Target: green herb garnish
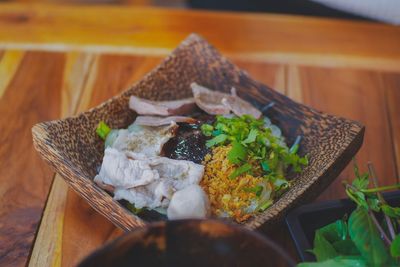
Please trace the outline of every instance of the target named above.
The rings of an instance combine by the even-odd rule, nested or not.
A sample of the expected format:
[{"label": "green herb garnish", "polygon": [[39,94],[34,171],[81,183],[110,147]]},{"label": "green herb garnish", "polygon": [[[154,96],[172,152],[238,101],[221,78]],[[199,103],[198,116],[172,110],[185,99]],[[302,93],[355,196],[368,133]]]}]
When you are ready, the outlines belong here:
[{"label": "green herb garnish", "polygon": [[[377,184],[377,178],[372,164],[368,164],[369,172],[361,174],[355,162],[354,164],[354,172],[356,177],[351,184],[345,181],[344,186],[348,197],[357,204],[357,208],[351,214],[348,220],[340,220],[316,230],[314,241],[314,249],[310,251],[316,256],[318,262],[312,263],[302,263],[297,266],[301,267],[338,266],[369,266],[373,267],[384,266],[400,266],[400,208],[388,205],[380,192],[393,189],[400,189],[400,184],[380,187]],[[383,217],[383,220],[378,220],[377,212]],[[372,188],[368,187],[373,184]]]},{"label": "green herb garnish", "polygon": [[260,197],[264,188],[262,185],[257,185],[257,186],[250,188],[244,188],[242,189],[246,192],[251,192],[255,193],[257,197]]},{"label": "green herb garnish", "polygon": [[[228,153],[228,160],[239,168],[245,164],[251,162],[251,168],[247,165],[244,169],[248,170],[251,169],[258,175],[262,176],[266,175],[270,180],[275,178],[284,179],[285,172],[291,167],[293,171],[300,172],[303,167],[309,164],[307,157],[300,157],[297,153],[301,137],[297,138],[291,149],[288,148],[281,137],[274,136],[270,128],[264,126],[264,120],[255,118],[249,115],[244,115],[239,117],[236,116],[229,118],[222,116],[217,116],[214,125],[204,124],[201,127],[203,134],[212,138],[206,142],[207,147],[231,144],[232,148]],[[237,177],[237,171],[231,177]]]},{"label": "green herb garnish", "polygon": [[235,164],[239,164],[245,161],[247,156],[247,149],[240,143],[236,141],[233,141],[232,145],[232,149],[228,152],[227,157],[229,160],[231,162]]},{"label": "green herb garnish", "polygon": [[111,129],[104,121],[100,121],[98,125],[97,124],[96,133],[100,136],[104,141],[109,133],[110,133]]},{"label": "green herb garnish", "polygon": [[211,139],[206,142],[206,146],[209,147],[211,147],[218,144],[222,143],[226,140],[228,136],[224,134],[219,134],[221,135],[218,135]]}]

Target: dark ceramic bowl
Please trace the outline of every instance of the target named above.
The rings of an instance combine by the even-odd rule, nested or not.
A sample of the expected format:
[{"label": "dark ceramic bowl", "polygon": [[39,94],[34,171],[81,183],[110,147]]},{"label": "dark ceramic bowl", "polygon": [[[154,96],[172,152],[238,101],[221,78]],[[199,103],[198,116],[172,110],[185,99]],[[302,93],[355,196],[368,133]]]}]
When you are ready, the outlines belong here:
[{"label": "dark ceramic bowl", "polygon": [[253,232],[241,227],[212,220],[181,220],[177,221],[170,221],[152,224],[146,227],[139,228],[121,237],[95,252],[84,260],[78,267],[129,267],[133,266],[160,267],[169,266],[173,267],[186,266],[194,267],[199,266],[217,267],[226,266],[274,266],[274,262],[282,262],[283,266],[295,266],[294,262],[286,255],[284,251],[270,240],[260,234]]}]

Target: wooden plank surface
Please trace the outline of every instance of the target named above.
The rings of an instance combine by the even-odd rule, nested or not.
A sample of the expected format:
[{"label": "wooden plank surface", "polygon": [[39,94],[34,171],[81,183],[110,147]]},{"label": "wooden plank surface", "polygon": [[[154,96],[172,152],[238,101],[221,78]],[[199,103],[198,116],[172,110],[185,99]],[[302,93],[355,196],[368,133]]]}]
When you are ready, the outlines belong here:
[{"label": "wooden plank surface", "polygon": [[[62,234],[64,226],[64,215],[68,186],[59,175],[56,175],[53,183],[51,189],[41,223],[47,227],[40,227],[36,240],[37,245],[33,249],[31,259],[28,266],[58,266],[61,264],[62,242]],[[95,60],[94,56],[90,54],[84,54],[72,52],[66,55],[66,61],[63,76],[63,81],[61,91],[62,95],[61,102],[61,117],[71,116],[76,113],[80,97],[84,89],[88,79],[89,72]]]},{"label": "wooden plank surface", "polygon": [[[384,183],[391,183],[397,178],[395,153],[387,153],[386,150],[393,151],[392,135],[398,124],[396,118],[399,74],[393,73],[389,74],[373,71],[337,68],[300,67],[291,65],[278,65],[265,62],[246,60],[236,60],[235,63],[244,68],[255,78],[265,83],[276,87],[296,100],[304,102],[324,111],[363,121],[367,126],[366,144],[358,157],[360,162],[364,162],[368,159],[373,159],[376,163],[379,174],[383,173]],[[98,214],[73,192],[67,189],[65,183],[56,177],[44,214],[42,225],[38,234],[30,263],[31,266],[73,266],[86,255],[105,242],[121,234],[112,224]],[[53,86],[58,94],[59,117],[63,117],[75,112],[85,110],[98,104],[121,91],[140,78],[160,61],[160,57],[117,55],[99,55],[76,53],[67,54],[27,52],[25,57],[35,55],[38,62],[28,61],[27,65],[35,65],[44,60],[39,55],[44,55],[54,60],[47,59],[49,66],[43,69],[50,69],[56,59],[62,58],[61,67],[57,75],[59,82]],[[293,245],[283,224],[264,232],[287,249],[295,256]],[[321,199],[342,197],[340,183],[336,181],[324,194]],[[31,240],[19,240],[29,247]],[[348,177],[350,171],[345,171],[341,178]],[[32,219],[24,213],[26,221]],[[14,72],[17,78],[20,69]],[[49,172],[48,183],[52,180]],[[19,63],[21,69],[26,65]],[[7,95],[8,88],[2,99]],[[26,257],[29,249],[24,252]],[[373,138],[380,135],[383,138]],[[31,79],[26,83],[33,83]],[[386,101],[390,102],[386,108]],[[38,179],[44,179],[43,175]],[[5,260],[16,260],[11,258]],[[34,233],[34,229],[29,229]]]},{"label": "wooden plank surface", "polygon": [[391,136],[393,141],[393,156],[396,162],[397,171],[398,177],[398,181],[400,182],[400,125],[400,77],[399,73],[384,73],[383,76],[383,85],[386,91],[386,100],[391,132]]},{"label": "wooden plank surface", "polygon": [[[379,72],[349,69],[304,67],[271,64],[267,62],[235,60],[236,64],[245,69],[255,78],[265,83],[278,88],[280,92],[285,93],[297,100],[308,104],[327,112],[363,121],[371,130],[367,132],[366,141],[368,145],[364,147],[358,155],[359,161],[364,163],[369,159],[376,161],[377,171],[384,174],[382,182],[386,184],[394,182],[397,177],[394,158],[392,154],[385,152],[392,149],[391,136],[388,117],[385,109],[386,101],[384,94],[384,88],[396,88],[381,83],[383,74]],[[69,190],[67,199],[65,203],[63,229],[58,232],[61,252],[49,250],[49,255],[62,255],[56,266],[68,266],[75,265],[86,255],[105,242],[121,234],[113,225],[94,211],[78,196],[73,192]],[[140,78],[160,61],[160,57],[127,56],[115,55],[104,55],[99,57],[91,67],[83,95],[79,107],[80,111],[96,105],[116,94]],[[296,258],[295,250],[285,226],[281,224],[271,229],[267,229],[264,233],[291,252],[292,256]],[[332,186],[319,199],[330,199],[344,196],[341,186],[340,180],[351,177],[351,168],[348,168]],[[32,258],[32,263],[37,258],[43,258],[43,254],[38,254]],[[50,204],[45,212],[52,213],[53,208]],[[49,239],[39,235],[36,244],[42,239]],[[377,135],[383,135],[382,139],[372,138]],[[47,225],[52,222],[43,221],[43,225]],[[274,266],[279,266],[280,262],[276,262]],[[65,201],[64,195],[59,197]],[[358,102],[354,99],[363,99]],[[376,120],[367,120],[374,117]]]},{"label": "wooden plank surface", "polygon": [[13,61],[17,67],[3,76],[8,82],[0,98],[0,113],[3,117],[0,121],[0,202],[0,266],[23,266],[27,262],[32,243],[35,237],[36,230],[42,214],[46,198],[52,181],[53,173],[33,149],[31,131],[32,125],[40,121],[60,118],[62,76],[65,60],[64,55],[59,53],[33,52],[27,52],[21,57],[19,53],[10,54],[6,52],[0,63],[0,69],[4,69],[3,64],[9,65]]},{"label": "wooden plank surface", "polygon": [[[391,131],[389,119],[396,120],[394,117],[389,118],[386,109],[385,89],[392,89],[389,91],[398,91],[395,85],[383,84],[382,79],[382,73],[371,71],[342,68],[301,67],[291,66],[288,79],[292,82],[287,89],[292,98],[325,112],[359,121],[363,123],[366,127],[366,131],[363,146],[356,157],[360,165],[360,169],[366,171],[366,163],[369,161],[373,162],[379,176],[380,184],[385,185],[395,182],[398,176],[395,159],[393,155],[393,144],[391,136]],[[341,181],[344,179],[350,179],[354,177],[351,164],[320,197],[320,199],[330,199],[340,197],[345,197],[345,193],[341,188]]]},{"label": "wooden plank surface", "polygon": [[305,64],[346,65],[379,69],[391,69],[400,70],[399,62],[400,58],[400,27],[368,22],[352,22],[343,20],[308,18],[299,16],[267,15],[248,13],[211,12],[131,7],[103,6],[64,6],[63,7],[40,5],[0,4],[0,48],[14,48],[54,50],[77,50],[123,53],[131,53],[153,55],[165,55],[190,33],[195,32],[201,34],[226,54],[249,59],[266,60],[285,63],[290,62]]},{"label": "wooden plank surface", "polygon": [[[92,209],[57,176],[51,185],[54,174],[33,150],[30,129],[35,122],[67,116],[94,106],[120,91],[139,79],[188,34],[194,31],[204,36],[257,79],[300,101],[327,112],[359,120],[367,126],[365,143],[358,156],[359,164],[371,160],[376,164],[382,185],[399,180],[400,166],[400,122],[399,118],[400,82],[400,28],[381,24],[272,15],[227,13],[152,9],[147,8],[89,7],[24,6],[13,4],[0,4],[0,111],[2,115],[0,122],[0,184],[0,266],[22,266],[26,264],[36,235],[30,266],[72,266],[98,246],[122,233]],[[281,224],[264,232],[296,256],[285,226]],[[340,180],[351,176],[349,167],[319,199],[337,198],[343,196]],[[42,217],[41,228],[36,237],[37,227]],[[46,210],[42,211],[48,196]]]}]

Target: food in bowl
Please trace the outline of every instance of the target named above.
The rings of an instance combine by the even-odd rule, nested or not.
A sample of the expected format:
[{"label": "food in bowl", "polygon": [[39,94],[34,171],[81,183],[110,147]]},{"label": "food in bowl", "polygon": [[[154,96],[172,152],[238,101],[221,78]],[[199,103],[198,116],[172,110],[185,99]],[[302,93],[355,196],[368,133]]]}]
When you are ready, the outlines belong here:
[{"label": "food in bowl", "polygon": [[281,131],[265,114],[273,107],[273,102],[260,110],[238,96],[233,87],[230,94],[213,91],[195,83],[191,83],[193,98],[170,101],[152,101],[131,96],[128,106],[138,114],[134,122],[126,129],[110,129],[105,122],[100,122],[96,130],[99,136],[105,140],[104,156],[100,170],[94,179],[98,185],[112,194],[116,200],[126,201],[128,207],[136,214],[146,210],[152,210],[167,216],[168,219],[201,218],[210,216],[231,218],[237,222],[244,222],[257,212],[263,211],[273,204],[276,199],[290,187],[291,182],[287,177],[290,172],[300,172],[308,163],[307,156],[298,155],[301,136],[289,147]]}]

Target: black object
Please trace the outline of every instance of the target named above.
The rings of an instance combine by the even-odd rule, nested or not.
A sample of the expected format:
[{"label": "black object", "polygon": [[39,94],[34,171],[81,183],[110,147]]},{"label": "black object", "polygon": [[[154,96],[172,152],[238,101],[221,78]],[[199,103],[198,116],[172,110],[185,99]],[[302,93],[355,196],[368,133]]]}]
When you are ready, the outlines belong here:
[{"label": "black object", "polygon": [[[347,199],[343,199],[341,200],[336,200],[319,202],[301,206],[289,212],[286,218],[286,223],[289,229],[290,234],[294,242],[299,255],[302,261],[316,261],[315,257],[306,250],[312,249],[315,232],[316,230],[337,220],[342,218],[347,214],[349,215],[355,209],[356,205],[351,201]],[[382,195],[390,205],[396,206],[400,206],[400,191],[395,191],[393,192],[386,193]]]},{"label": "black object", "polygon": [[179,220],[173,221],[160,222],[135,229],[103,247],[92,254],[77,266],[82,267],[128,267],[132,266],[141,267],[178,267],[182,266],[199,267],[212,267],[235,266],[241,267],[268,266],[274,266],[274,261],[270,257],[279,258],[283,266],[295,267],[294,261],[287,255],[285,251],[268,238],[258,233],[239,226],[215,220]]},{"label": "black object", "polygon": [[192,8],[237,11],[256,12],[262,12],[286,14],[300,15],[324,17],[363,20],[370,20],[370,19],[343,11],[338,10],[318,3],[307,0],[231,0],[188,0],[188,4]]}]

